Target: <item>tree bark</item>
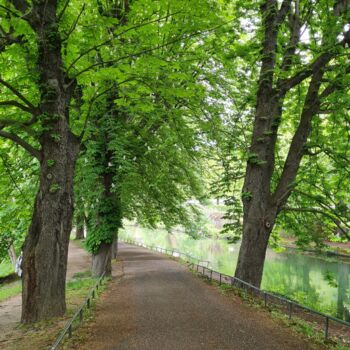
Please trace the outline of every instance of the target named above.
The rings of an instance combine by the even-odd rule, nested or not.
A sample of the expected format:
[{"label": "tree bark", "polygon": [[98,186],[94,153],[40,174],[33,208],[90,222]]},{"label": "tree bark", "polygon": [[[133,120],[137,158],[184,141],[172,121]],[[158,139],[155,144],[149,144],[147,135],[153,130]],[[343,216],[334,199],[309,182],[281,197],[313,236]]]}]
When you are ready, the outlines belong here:
[{"label": "tree bark", "polygon": [[118,254],[118,233],[117,233],[112,245],[112,259],[116,259]]},{"label": "tree bark", "polygon": [[[311,130],[312,117],[319,111],[320,103],[319,92],[324,72],[324,67],[332,57],[327,53],[319,57],[314,66],[298,127],[292,139],[282,174],[274,192],[272,188],[272,180],[275,169],[275,151],[278,131],[282,114],[282,106],[287,92],[281,80],[274,83],[274,74],[276,63],[277,42],[279,26],[283,21],[290,9],[290,1],[285,0],[278,11],[278,2],[274,0],[266,0],[261,8],[263,20],[264,34],[262,62],[258,84],[257,101],[252,139],[248,157],[245,179],[242,194],[244,216],[243,217],[243,235],[235,275],[238,278],[259,287],[261,283],[266,252],[268,241],[278,214],[286,203],[293,189],[293,183],[296,177],[304,152],[304,148]],[[300,27],[299,23],[291,28],[291,40],[280,68],[282,70],[288,70],[298,40]]]},{"label": "tree bark", "polygon": [[40,155],[40,178],[39,187],[35,200],[30,228],[24,245],[23,258],[22,322],[26,323],[63,315],[66,309],[65,298],[65,288],[67,261],[69,238],[72,226],[73,204],[73,180],[75,165],[79,150],[79,139],[70,131],[68,108],[76,83],[65,76],[61,53],[61,40],[57,15],[57,2],[53,0],[44,1],[40,0],[33,3],[29,12],[27,3],[19,1],[15,4],[17,8],[26,12],[26,19],[35,33],[38,47],[37,67],[40,98],[41,125],[43,129],[39,141],[41,146]]},{"label": "tree bark", "polygon": [[[111,155],[109,151],[106,151],[105,157],[105,171],[102,175],[101,181],[103,182],[104,190],[102,194],[101,203],[104,203],[103,210],[97,212],[97,216],[101,223],[102,227],[109,231],[107,235],[109,239],[117,234],[115,225],[111,224],[111,223],[115,222],[115,216],[120,214],[116,211],[114,211],[115,208],[112,204],[116,202],[116,194],[112,192],[113,176],[113,172],[110,171],[108,165],[111,160]],[[101,277],[104,271],[106,276],[112,275],[111,274],[112,269],[111,264],[112,255],[114,250],[114,244],[117,239],[116,236],[111,242],[107,241],[101,241],[97,254],[93,254],[92,267],[92,275],[95,277]],[[109,224],[106,225],[107,221]]]},{"label": "tree bark", "polygon": [[350,317],[348,312],[345,306],[347,304],[348,300],[347,292],[349,284],[349,273],[350,271],[348,266],[344,264],[340,264],[338,268],[338,287],[337,308],[337,317],[346,321],[349,321]]},{"label": "tree bark", "polygon": [[76,240],[80,240],[84,239],[85,235],[85,233],[84,235],[85,229],[84,216],[82,215],[78,215],[76,219],[76,233],[75,238]]},{"label": "tree bark", "polygon": [[13,246],[14,245],[11,245],[8,250],[8,252],[11,263],[13,266],[14,267],[16,266],[16,262],[17,258],[15,250]]},{"label": "tree bark", "polygon": [[256,286],[260,286],[263,274],[264,263],[265,259],[268,242],[272,227],[271,221],[275,220],[276,215],[273,211],[265,215],[257,207],[256,210],[251,210],[248,216],[244,221],[243,230],[243,234],[235,275],[237,278],[250,283]]},{"label": "tree bark", "polygon": [[112,254],[112,244],[110,244],[102,242],[99,248],[98,253],[93,255],[92,260],[92,276],[95,277],[100,277],[105,272],[106,277],[111,275],[112,268],[111,264]]},{"label": "tree bark", "polygon": [[[102,143],[101,147],[103,152],[96,154],[97,158],[95,160],[98,165],[104,169],[100,174],[100,180],[103,186],[103,191],[99,200],[99,205],[96,209],[97,224],[101,229],[105,230],[104,235],[97,254],[93,255],[93,261],[96,261],[92,268],[92,274],[95,276],[101,276],[103,272],[102,267],[104,267],[106,275],[111,275],[111,259],[116,257],[118,241],[118,231],[121,226],[122,217],[121,208],[120,196],[117,190],[113,189],[115,179],[117,174],[115,161],[113,152],[109,148],[109,143],[111,140],[111,136],[108,132],[104,132],[103,138],[97,141]],[[117,91],[112,90],[107,100],[107,112],[110,118],[115,121],[120,119],[122,115],[119,115],[114,102],[117,95]],[[105,123],[106,119],[102,117],[98,122],[96,126],[102,128],[100,123]]]},{"label": "tree bark", "polygon": [[[61,147],[43,147],[44,155],[41,167],[39,189],[36,198],[32,220],[23,250],[23,272],[22,311],[22,322],[26,323],[63,315],[66,309],[65,298],[65,288],[67,261],[69,238],[72,226],[73,204],[73,181],[75,161],[78,153],[78,143],[66,133],[66,139],[63,143],[64,134],[61,140]],[[47,159],[55,160],[55,166],[47,167]]]}]

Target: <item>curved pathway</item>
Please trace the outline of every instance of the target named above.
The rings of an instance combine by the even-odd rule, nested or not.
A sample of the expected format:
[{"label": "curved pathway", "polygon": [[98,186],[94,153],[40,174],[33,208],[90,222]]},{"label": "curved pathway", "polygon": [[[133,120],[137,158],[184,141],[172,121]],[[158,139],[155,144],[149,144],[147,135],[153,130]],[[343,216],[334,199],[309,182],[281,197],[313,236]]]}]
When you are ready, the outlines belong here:
[{"label": "curved pathway", "polygon": [[94,323],[89,330],[90,335],[85,344],[76,349],[113,350],[159,350],[186,350],[209,349],[221,350],[230,349],[245,350],[264,349],[268,350],[281,349],[306,350],[316,348],[311,345],[274,320],[265,312],[259,311],[221,294],[216,287],[208,285],[188,271],[186,267],[164,256],[139,247],[132,246],[120,243],[119,254],[123,264],[124,274],[122,278],[113,282],[97,307],[97,315]]}]

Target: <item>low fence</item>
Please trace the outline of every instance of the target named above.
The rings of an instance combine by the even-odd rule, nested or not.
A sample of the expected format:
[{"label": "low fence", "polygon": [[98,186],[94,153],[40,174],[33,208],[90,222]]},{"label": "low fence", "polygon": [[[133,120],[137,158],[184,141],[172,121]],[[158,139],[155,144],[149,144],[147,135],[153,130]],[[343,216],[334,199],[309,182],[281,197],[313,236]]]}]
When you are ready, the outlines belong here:
[{"label": "low fence", "polygon": [[84,315],[84,310],[90,308],[92,299],[94,299],[99,288],[102,284],[102,282],[105,276],[104,272],[100,278],[99,278],[97,282],[88,295],[85,301],[84,302],[69,321],[66,324],[50,349],[55,350],[59,347],[63,340],[67,334],[70,338],[74,329],[78,327],[73,326],[76,321],[78,321],[78,326],[82,323]]},{"label": "low fence", "polygon": [[323,323],[323,329],[325,338],[328,339],[330,334],[330,322],[333,322],[341,327],[344,327],[344,331],[350,332],[350,323],[332,316],[319,312],[285,297],[274,294],[260,289],[253,285],[233,276],[227,275],[209,268],[209,261],[203,261],[188,254],[179,252],[175,250],[171,250],[154,246],[150,246],[131,240],[126,240],[123,242],[138,246],[139,246],[182,259],[188,262],[190,267],[210,279],[216,281],[220,284],[230,284],[231,286],[235,286],[260,298],[263,302],[265,307],[267,307],[269,303],[277,306],[281,306],[287,314],[289,319],[291,319],[293,314],[300,316],[302,312],[306,314],[302,316],[310,316],[308,317],[302,317],[309,321],[316,321],[312,318],[317,318],[318,324]]}]

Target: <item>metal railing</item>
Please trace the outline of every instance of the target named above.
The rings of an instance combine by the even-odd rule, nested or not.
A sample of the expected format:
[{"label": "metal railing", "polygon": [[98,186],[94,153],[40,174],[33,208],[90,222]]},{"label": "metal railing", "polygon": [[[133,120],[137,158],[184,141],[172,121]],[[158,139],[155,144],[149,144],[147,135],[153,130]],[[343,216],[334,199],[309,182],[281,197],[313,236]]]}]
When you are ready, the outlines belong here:
[{"label": "metal railing", "polygon": [[156,251],[156,252],[163,253],[167,255],[170,255],[176,258],[185,258],[182,260],[185,260],[189,262],[196,261],[197,261],[198,265],[202,266],[201,263],[206,265],[207,269],[209,266],[210,262],[206,260],[199,259],[189,254],[180,252],[173,249],[168,249],[160,247],[154,246],[149,246],[142,243],[131,240],[125,240],[122,242],[128,243]]},{"label": "metal railing", "polygon": [[62,342],[65,336],[67,335],[71,338],[73,330],[74,329],[78,327],[73,327],[73,323],[77,320],[79,320],[79,325],[82,323],[84,315],[84,311],[85,309],[89,309],[91,306],[91,301],[96,297],[96,293],[101,285],[103,280],[105,276],[105,271],[89,293],[83,304],[80,307],[73,316],[66,324],[56,339],[56,340],[52,346],[51,346],[50,350],[56,350]]},{"label": "metal railing", "polygon": [[[289,319],[291,319],[294,311],[296,315],[298,310],[306,312],[309,314],[320,316],[323,320],[324,324],[324,335],[326,339],[329,338],[330,320],[344,327],[350,328],[350,323],[332,316],[312,309],[287,298],[262,290],[255,286],[236,277],[227,275],[209,268],[209,261],[203,261],[190,255],[173,250],[152,246],[148,246],[142,243],[130,240],[125,240],[124,242],[146,248],[175,257],[182,258],[189,263],[189,267],[193,269],[212,280],[219,282],[219,285],[224,284],[230,284],[231,286],[235,286],[246,291],[249,290],[254,293],[255,292],[263,301],[265,307],[267,307],[269,301],[275,305],[285,305],[287,313]],[[205,262],[206,266],[201,265],[200,262]],[[192,262],[197,260],[197,263]]]}]

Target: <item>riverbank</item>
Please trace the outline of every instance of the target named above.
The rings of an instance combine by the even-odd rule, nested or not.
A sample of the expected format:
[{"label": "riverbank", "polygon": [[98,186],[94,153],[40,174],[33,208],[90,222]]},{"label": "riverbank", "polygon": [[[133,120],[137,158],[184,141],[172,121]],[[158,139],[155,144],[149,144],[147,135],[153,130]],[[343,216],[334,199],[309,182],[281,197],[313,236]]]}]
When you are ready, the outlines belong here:
[{"label": "riverbank", "polygon": [[325,248],[321,249],[317,249],[312,247],[300,249],[295,243],[295,239],[289,238],[289,239],[283,237],[281,246],[284,248],[294,249],[300,253],[309,253],[317,255],[323,255],[329,257],[338,257],[343,258],[350,259],[350,242],[343,243],[341,242],[325,242]]}]

